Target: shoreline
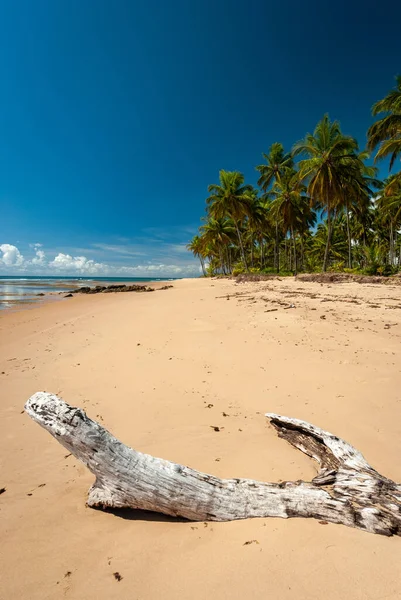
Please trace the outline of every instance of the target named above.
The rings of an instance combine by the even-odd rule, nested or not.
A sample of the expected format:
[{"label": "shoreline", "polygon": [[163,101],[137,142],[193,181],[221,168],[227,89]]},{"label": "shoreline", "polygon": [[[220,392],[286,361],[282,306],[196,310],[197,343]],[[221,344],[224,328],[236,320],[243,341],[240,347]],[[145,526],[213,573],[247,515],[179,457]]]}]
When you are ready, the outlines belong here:
[{"label": "shoreline", "polygon": [[[5,312],[0,322],[0,373],[2,388],[0,407],[0,487],[6,490],[0,496],[0,533],[3,544],[2,590],[5,597],[26,600],[54,599],[63,595],[74,600],[128,600],[133,596],[148,600],[203,599],[207,597],[261,600],[269,596],[292,600],[310,600],[313,593],[329,600],[380,597],[397,598],[401,591],[401,541],[307,519],[254,519],[224,523],[181,522],[150,513],[123,512],[114,514],[85,508],[86,494],[94,479],[91,473],[23,412],[23,404],[38,390],[56,393],[73,406],[78,406],[126,444],[142,452],[170,460],[222,478],[241,477],[263,481],[310,480],[317,474],[314,462],[279,438],[263,416],[268,411],[302,419],[334,433],[358,448],[375,469],[394,480],[401,481],[401,365],[401,287],[353,283],[329,284],[282,279],[254,283],[202,278],[178,280],[164,293],[113,293],[76,297],[67,303],[49,302],[25,311]],[[123,577],[119,583],[113,575],[116,571]]]},{"label": "shoreline", "polygon": [[[12,306],[7,306],[0,309],[0,318],[10,312],[19,312],[25,310],[30,310],[33,308],[43,306],[50,302],[57,302],[66,299],[68,294],[73,293],[74,298],[77,294],[73,288],[68,290],[58,292],[56,291],[45,292],[36,294],[35,297],[25,301],[23,300],[7,301],[12,303]],[[179,280],[167,279],[161,279],[159,280],[132,281],[131,285],[145,285],[153,287],[157,291],[163,284],[166,285],[166,282],[173,282]],[[129,281],[116,280],[111,283],[113,285],[129,285]],[[96,288],[96,284],[102,283],[106,284],[110,283],[110,280],[100,281],[94,281],[94,285],[88,287]],[[79,283],[92,281],[94,280],[73,280]],[[85,286],[77,285],[75,289]],[[125,292],[128,293],[135,293],[135,291],[131,292]],[[119,293],[117,290],[115,293]]]}]

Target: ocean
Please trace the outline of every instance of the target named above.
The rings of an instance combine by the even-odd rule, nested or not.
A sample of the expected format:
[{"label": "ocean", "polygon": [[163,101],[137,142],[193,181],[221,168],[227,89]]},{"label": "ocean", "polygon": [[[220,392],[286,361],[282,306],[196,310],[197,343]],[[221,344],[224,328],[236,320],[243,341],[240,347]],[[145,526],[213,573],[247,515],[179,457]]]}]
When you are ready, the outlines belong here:
[{"label": "ocean", "polygon": [[0,310],[15,308],[19,308],[23,305],[31,305],[43,300],[43,294],[47,294],[50,292],[67,292],[81,286],[88,286],[93,287],[99,284],[105,285],[118,282],[125,283],[135,283],[157,281],[170,281],[174,279],[170,278],[137,278],[133,277],[129,278],[123,277],[66,277],[44,276],[0,276]]}]

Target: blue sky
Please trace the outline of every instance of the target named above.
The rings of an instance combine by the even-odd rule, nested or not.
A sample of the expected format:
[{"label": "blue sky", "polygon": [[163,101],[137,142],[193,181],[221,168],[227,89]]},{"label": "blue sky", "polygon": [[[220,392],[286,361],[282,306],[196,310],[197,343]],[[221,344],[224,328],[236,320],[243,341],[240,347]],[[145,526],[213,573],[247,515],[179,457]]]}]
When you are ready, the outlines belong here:
[{"label": "blue sky", "polygon": [[310,131],[325,112],[340,120],[344,132],[356,136],[363,147],[371,120],[370,106],[394,85],[394,76],[401,72],[400,1],[353,0],[332,2],[312,0],[282,2],[210,0],[105,1],[101,0],[3,0],[0,6],[0,248],[0,273],[127,274],[198,275],[198,265],[184,249],[202,217],[208,184],[217,181],[219,169],[240,170],[252,184],[257,179],[254,167],[272,142],[281,140],[287,148]]}]

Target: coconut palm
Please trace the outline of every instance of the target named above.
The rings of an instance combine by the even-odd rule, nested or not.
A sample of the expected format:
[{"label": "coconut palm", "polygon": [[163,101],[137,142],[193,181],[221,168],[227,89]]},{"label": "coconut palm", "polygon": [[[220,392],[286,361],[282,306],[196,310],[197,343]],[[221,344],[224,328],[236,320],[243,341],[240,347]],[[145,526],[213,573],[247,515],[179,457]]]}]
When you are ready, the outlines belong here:
[{"label": "coconut palm", "polygon": [[272,198],[268,195],[264,193],[263,197],[258,199],[254,210],[253,219],[251,215],[248,226],[253,227],[252,232],[259,245],[260,255],[260,265],[263,269],[265,262],[266,243],[270,240],[273,240],[275,236],[275,226],[274,219],[271,214],[271,210]]},{"label": "coconut palm", "polygon": [[209,185],[208,190],[211,195],[206,200],[209,214],[216,219],[221,219],[226,217],[230,217],[234,224],[238,239],[242,259],[245,269],[248,270],[248,266],[245,254],[243,242],[240,227],[245,218],[250,213],[252,201],[252,186],[244,184],[244,175],[236,171],[231,172],[223,170],[221,170],[219,174],[220,183]]},{"label": "coconut palm", "polygon": [[[275,142],[270,147],[267,154],[265,153],[261,153],[266,162],[266,164],[257,165],[256,169],[260,174],[258,181],[258,186],[266,193],[269,188],[277,181],[279,181],[284,172],[287,168],[291,169],[293,166],[293,159],[290,153],[285,153],[283,145],[279,142]],[[279,272],[279,227],[276,221],[275,226],[276,237],[275,235],[274,261],[276,270]]]},{"label": "coconut palm", "polygon": [[200,261],[201,266],[203,275],[206,276],[206,271],[204,259],[205,257],[204,251],[205,249],[204,242],[199,235],[195,235],[193,239],[186,246],[189,251],[193,253],[195,257],[197,257]]},{"label": "coconut palm", "polygon": [[297,255],[295,234],[302,226],[305,213],[304,206],[309,204],[309,200],[305,193],[306,187],[299,178],[296,171],[288,168],[283,174],[280,179],[275,182],[272,191],[273,200],[270,209],[272,214],[281,225],[285,234],[290,233],[293,246],[295,274],[297,271]]},{"label": "coconut palm", "polygon": [[[334,258],[340,263],[345,264],[347,253],[346,225],[344,216],[341,217],[333,218],[330,233],[332,243],[331,246],[331,251]],[[326,250],[329,233],[328,221],[326,219],[317,226],[316,232],[313,238],[313,244],[311,250],[312,257],[318,258],[320,261]]]},{"label": "coconut palm", "polygon": [[384,183],[383,189],[376,201],[377,207],[380,213],[381,219],[383,223],[387,223],[389,227],[389,260],[391,265],[393,266],[395,261],[396,246],[397,240],[397,232],[401,225],[401,179],[393,174]]},{"label": "coconut palm", "polygon": [[348,245],[348,267],[352,269],[352,244],[350,224],[350,220],[351,216],[354,212],[363,213],[368,210],[373,192],[373,187],[378,187],[382,184],[376,179],[377,169],[374,167],[366,165],[364,161],[369,158],[369,153],[365,151],[357,154],[352,154],[343,158],[342,163],[342,170],[340,174],[343,191],[342,197],[339,200],[338,206],[344,210],[346,219],[346,225]]},{"label": "coconut palm", "polygon": [[293,150],[294,156],[299,155],[306,157],[299,162],[299,178],[308,182],[307,191],[315,206],[323,208],[327,215],[327,237],[323,263],[323,271],[327,270],[332,229],[332,215],[334,208],[338,206],[344,196],[343,181],[345,167],[357,171],[352,162],[357,160],[356,154],[358,147],[356,140],[352,137],[343,135],[338,121],[331,122],[327,113],[317,125],[312,135],[308,133],[305,139],[295,144]]},{"label": "coconut palm", "polygon": [[265,193],[271,185],[280,178],[286,168],[293,168],[293,159],[290,153],[284,153],[284,148],[282,144],[278,142],[272,144],[269,149],[268,154],[262,153],[263,158],[266,160],[266,164],[262,164],[256,167],[256,169],[260,174],[257,184]]},{"label": "coconut palm", "polygon": [[205,224],[200,227],[200,231],[202,232],[202,236],[206,243],[213,247],[215,247],[220,261],[221,268],[224,274],[226,274],[226,265],[230,270],[227,248],[233,241],[235,230],[234,226],[231,220],[227,218],[216,219],[210,216],[206,221]]},{"label": "coconut palm", "polygon": [[391,170],[396,159],[401,153],[401,76],[396,76],[396,87],[388,93],[383,99],[375,103],[372,108],[372,114],[375,116],[385,112],[387,115],[380,119],[369,128],[368,133],[368,147],[372,152],[378,145],[379,147],[374,160],[378,160],[390,156],[389,170]]}]

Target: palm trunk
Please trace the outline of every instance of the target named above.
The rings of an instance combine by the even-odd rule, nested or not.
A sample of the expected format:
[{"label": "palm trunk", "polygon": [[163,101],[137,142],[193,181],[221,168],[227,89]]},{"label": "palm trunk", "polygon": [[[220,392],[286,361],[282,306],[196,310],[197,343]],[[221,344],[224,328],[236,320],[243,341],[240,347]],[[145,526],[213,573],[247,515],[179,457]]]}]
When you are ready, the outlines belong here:
[{"label": "palm trunk", "polygon": [[329,203],[327,200],[327,218],[328,228],[327,239],[324,257],[323,268],[323,272],[327,272],[327,268],[329,253],[330,244],[331,232],[331,213],[329,205]]},{"label": "palm trunk", "polygon": [[219,258],[222,271],[222,272],[224,275],[226,274],[224,264],[223,254],[222,249],[223,248],[219,247]]},{"label": "palm trunk", "polygon": [[294,256],[294,275],[297,275],[297,260],[296,243],[294,231],[293,227],[291,225],[291,232],[293,244]]},{"label": "palm trunk", "polygon": [[364,253],[362,256],[361,263],[360,263],[363,268],[366,268],[367,264],[366,253],[367,241],[365,228],[363,228],[363,243]]},{"label": "palm trunk", "polygon": [[229,248],[226,244],[225,249],[225,259],[226,273],[228,274],[230,273],[230,269],[229,252]]},{"label": "palm trunk", "polygon": [[292,262],[291,257],[292,257],[291,252],[289,254],[288,249],[287,233],[284,240],[284,244],[285,264],[285,270],[290,271],[292,266]]},{"label": "palm trunk", "polygon": [[347,227],[348,247],[348,266],[351,270],[352,268],[352,247],[351,242],[350,225],[349,216],[348,201],[346,201],[346,221]]},{"label": "palm trunk", "polygon": [[240,249],[242,260],[244,264],[245,269],[247,272],[249,271],[245,255],[245,253],[243,245],[242,238],[239,228],[238,224],[235,220],[235,225],[237,233]]},{"label": "palm trunk", "polygon": [[199,257],[200,261],[203,274],[204,277],[208,276],[207,275],[205,268],[204,261],[202,257],[200,255]]},{"label": "palm trunk", "polygon": [[393,223],[391,219],[390,221],[390,254],[389,252],[390,265],[393,266],[394,258],[394,240],[393,227]]},{"label": "palm trunk", "polygon": [[277,273],[281,272],[280,271],[281,266],[280,259],[280,245],[278,242],[277,249]]},{"label": "palm trunk", "polygon": [[400,268],[401,266],[401,239],[400,241],[400,245],[398,259],[398,268]]},{"label": "palm trunk", "polygon": [[304,264],[305,260],[304,247],[303,234],[300,235],[301,253],[301,263],[300,267],[301,271],[304,271]]}]

